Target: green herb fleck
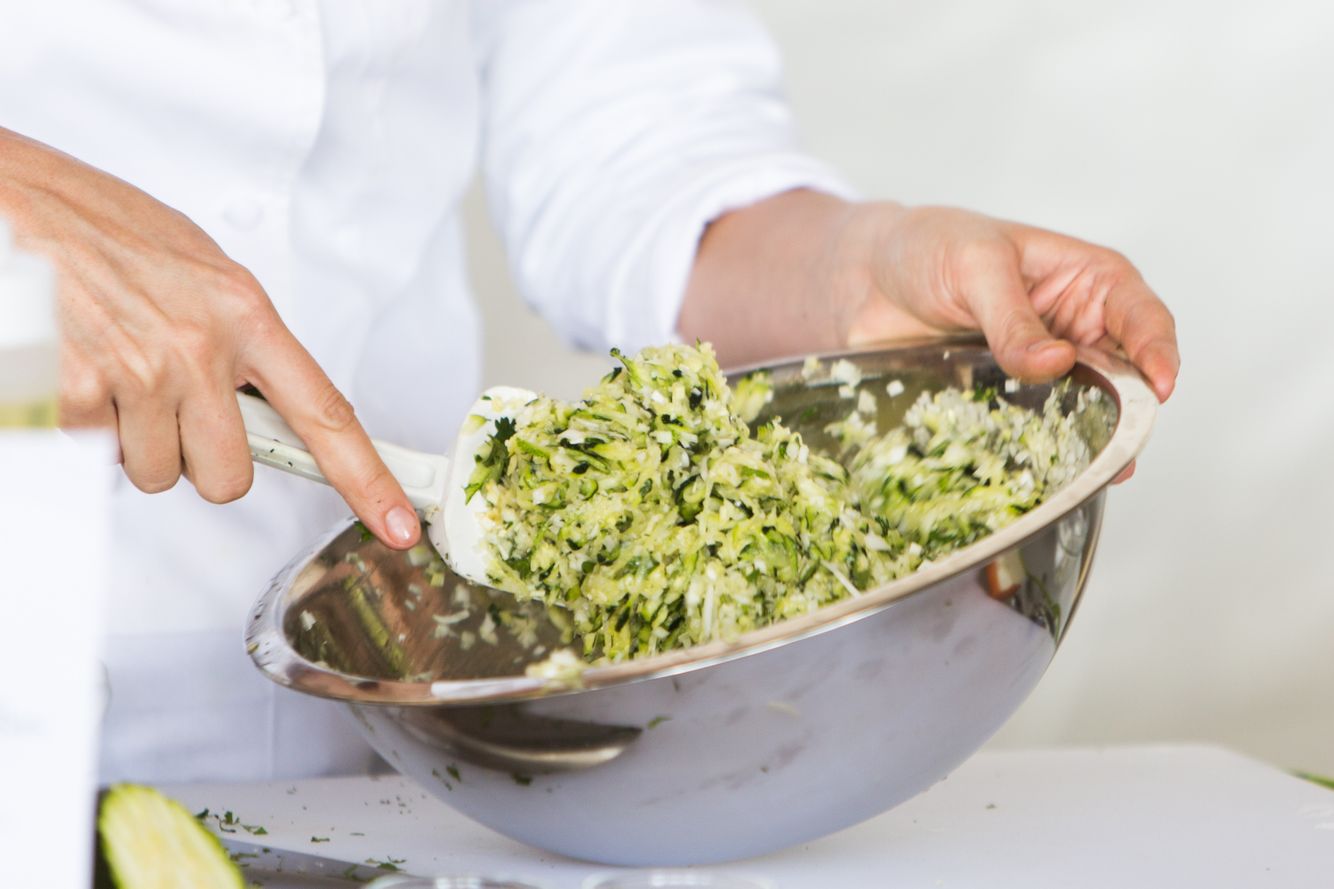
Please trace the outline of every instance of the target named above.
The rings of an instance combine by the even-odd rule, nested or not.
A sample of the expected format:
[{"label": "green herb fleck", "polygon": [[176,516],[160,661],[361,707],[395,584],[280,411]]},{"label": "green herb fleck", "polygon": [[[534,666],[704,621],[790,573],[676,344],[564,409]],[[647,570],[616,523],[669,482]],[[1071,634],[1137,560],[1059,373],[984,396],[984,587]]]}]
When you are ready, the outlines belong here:
[{"label": "green herb fleck", "polygon": [[489,481],[499,478],[505,473],[509,460],[508,440],[516,434],[516,421],[509,417],[498,417],[493,424],[495,430],[489,438],[484,452],[480,451],[475,455],[476,466],[465,488],[465,502],[484,487]]},{"label": "green herb fleck", "polygon": [[1297,777],[1334,791],[1334,778],[1319,775],[1309,772],[1299,770],[1292,773]]},{"label": "green herb fleck", "polygon": [[406,859],[396,859],[391,857],[387,857],[382,860],[378,860],[371,858],[366,859],[365,863],[371,865],[380,870],[395,872],[403,870],[399,865],[405,863]]}]

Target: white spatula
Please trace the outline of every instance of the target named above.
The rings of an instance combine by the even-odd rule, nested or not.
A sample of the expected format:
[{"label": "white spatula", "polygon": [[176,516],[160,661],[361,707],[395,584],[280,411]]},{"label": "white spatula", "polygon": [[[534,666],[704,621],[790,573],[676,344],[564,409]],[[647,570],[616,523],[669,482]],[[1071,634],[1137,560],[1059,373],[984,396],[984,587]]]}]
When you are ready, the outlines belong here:
[{"label": "white spatula", "polygon": [[[525,404],[538,396],[532,391],[509,387],[492,387],[481,394],[468,413],[484,419],[484,423],[469,422],[458,434],[452,456],[426,453],[375,440],[372,444],[425,522],[428,539],[455,572],[463,577],[480,584],[489,584],[480,518],[486,504],[479,496],[465,503],[464,490],[475,464],[474,457],[494,432],[496,418],[513,415]],[[237,396],[247,433],[250,452],[255,462],[313,480],[329,484],[301,439],[266,401],[240,392]]]}]

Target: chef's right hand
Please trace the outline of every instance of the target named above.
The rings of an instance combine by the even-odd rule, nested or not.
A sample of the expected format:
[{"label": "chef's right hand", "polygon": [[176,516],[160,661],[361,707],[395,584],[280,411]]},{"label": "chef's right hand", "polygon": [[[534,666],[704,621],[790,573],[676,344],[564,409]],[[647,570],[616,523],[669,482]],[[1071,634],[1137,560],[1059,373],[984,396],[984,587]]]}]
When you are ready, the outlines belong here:
[{"label": "chef's right hand", "polygon": [[403,491],[377,455],[348,402],[284,324],[259,283],[188,218],[124,182],[39,143],[0,128],[0,214],[9,218],[21,246],[51,258],[58,270],[62,355],[60,415],[65,427],[109,427],[117,431],[124,470],[134,485],[149,493],[168,490],[184,473],[205,499],[219,504],[241,498],[252,485],[253,467],[235,393],[244,383],[256,386],[306,444],[324,474],[373,533],[391,547],[408,548],[421,536],[418,520]]}]

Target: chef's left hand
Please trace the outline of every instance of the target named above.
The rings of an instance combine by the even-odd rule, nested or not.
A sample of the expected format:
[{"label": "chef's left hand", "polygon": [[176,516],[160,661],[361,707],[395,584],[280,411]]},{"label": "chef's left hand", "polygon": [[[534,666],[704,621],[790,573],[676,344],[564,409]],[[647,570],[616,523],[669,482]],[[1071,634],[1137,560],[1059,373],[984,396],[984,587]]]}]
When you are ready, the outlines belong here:
[{"label": "chef's left hand", "polygon": [[1005,372],[1024,379],[1050,379],[1072,369],[1076,344],[1122,350],[1146,377],[1161,401],[1172,393],[1180,364],[1172,315],[1130,262],[1114,251],[1059,234],[952,208],[908,208],[892,203],[850,203],[819,193],[798,189],[730,213],[711,225],[702,240],[679,321],[682,335],[712,340],[724,363],[736,364],[768,357],[940,333],[981,330]]},{"label": "chef's left hand", "polygon": [[846,339],[851,346],[891,337],[951,331],[982,330],[1002,369],[1024,379],[1049,379],[1069,371],[1075,363],[1075,345],[1099,345],[1110,350],[1120,348],[1145,376],[1161,401],[1171,395],[1180,363],[1172,315],[1131,263],[1117,252],[1067,236],[958,209],[868,204],[859,209],[868,226],[868,290],[846,317]]}]

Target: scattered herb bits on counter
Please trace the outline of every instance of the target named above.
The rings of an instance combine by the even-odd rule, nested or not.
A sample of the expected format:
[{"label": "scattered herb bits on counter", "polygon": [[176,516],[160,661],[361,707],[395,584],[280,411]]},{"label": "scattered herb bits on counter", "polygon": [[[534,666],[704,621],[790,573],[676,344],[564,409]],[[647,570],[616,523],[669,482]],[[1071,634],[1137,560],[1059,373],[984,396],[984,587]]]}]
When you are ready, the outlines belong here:
[{"label": "scattered herb bits on counter", "polygon": [[[1031,508],[1087,464],[1090,451],[1060,408],[1058,390],[1041,414],[1009,403],[992,391],[925,393],[909,410],[904,425],[879,434],[867,399],[858,398],[848,418],[829,430],[845,445],[841,455],[817,454],[778,418],[748,426],[773,396],[766,377],[751,375],[729,389],[709,344],[651,347],[632,357],[613,351],[620,364],[575,403],[540,396],[496,424],[496,432],[479,453],[466,495],[483,497],[493,583],[566,612],[589,660],[616,661],[727,638],[875,588],[1000,527]],[[839,377],[848,398],[861,380],[851,364]]]}]

